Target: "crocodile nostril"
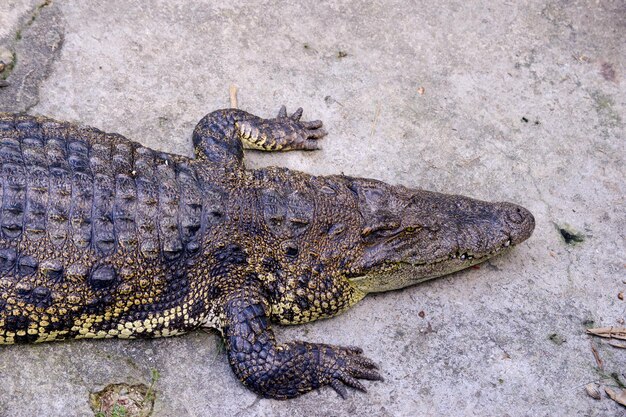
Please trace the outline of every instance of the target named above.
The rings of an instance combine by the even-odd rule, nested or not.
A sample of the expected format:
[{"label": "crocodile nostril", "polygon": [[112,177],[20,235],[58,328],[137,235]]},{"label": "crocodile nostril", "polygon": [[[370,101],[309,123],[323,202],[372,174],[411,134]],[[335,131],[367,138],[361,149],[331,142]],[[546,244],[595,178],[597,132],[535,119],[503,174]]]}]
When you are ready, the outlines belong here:
[{"label": "crocodile nostril", "polygon": [[508,219],[509,220],[514,223],[519,224],[523,222],[525,217],[523,213],[522,207],[518,207],[514,209],[509,211],[507,215]]}]

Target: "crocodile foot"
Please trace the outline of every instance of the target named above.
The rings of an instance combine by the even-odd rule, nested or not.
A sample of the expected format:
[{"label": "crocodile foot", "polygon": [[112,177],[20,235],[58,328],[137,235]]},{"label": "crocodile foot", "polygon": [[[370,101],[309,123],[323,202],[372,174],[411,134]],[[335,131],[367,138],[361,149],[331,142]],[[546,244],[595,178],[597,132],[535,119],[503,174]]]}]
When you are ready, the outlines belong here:
[{"label": "crocodile foot", "polygon": [[302,108],[298,108],[291,116],[287,115],[286,107],[282,106],[276,118],[270,119],[253,119],[241,121],[236,123],[236,127],[240,137],[247,148],[270,151],[309,150],[314,150],[319,149],[318,140],[323,137],[328,133],[322,128],[323,123],[319,120],[309,121],[300,121],[303,112]]},{"label": "crocodile foot", "polygon": [[295,341],[278,344],[269,325],[269,304],[260,294],[252,292],[248,289],[244,294],[238,294],[226,303],[224,314],[224,335],[230,364],[237,377],[249,388],[263,397],[278,399],[294,398],[304,393],[329,385],[343,397],[347,394],[346,386],[366,391],[359,379],[382,380],[375,362],[362,355],[361,348]]},{"label": "crocodile foot", "polygon": [[231,350],[230,359],[233,368],[244,384],[257,393],[264,397],[278,399],[286,399],[295,397],[307,392],[329,385],[344,399],[347,395],[347,386],[366,392],[366,388],[358,379],[383,381],[376,364],[370,359],[362,355],[362,349],[354,347],[345,347],[296,341],[282,345],[268,346],[259,353],[259,358],[254,358],[254,354],[244,354]]}]

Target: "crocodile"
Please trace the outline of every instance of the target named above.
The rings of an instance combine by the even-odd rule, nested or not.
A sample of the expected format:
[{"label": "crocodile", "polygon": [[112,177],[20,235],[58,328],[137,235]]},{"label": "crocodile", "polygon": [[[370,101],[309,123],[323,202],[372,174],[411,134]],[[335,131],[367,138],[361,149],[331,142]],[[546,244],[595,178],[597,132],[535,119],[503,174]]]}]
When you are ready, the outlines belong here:
[{"label": "crocodile", "polygon": [[348,387],[366,391],[362,380],[383,380],[378,366],[357,347],[294,341],[279,343],[272,332],[271,323],[299,324],[338,315],[371,293],[394,290],[470,267],[527,240],[535,226],[531,212],[513,203],[483,201],[343,175],[317,176],[277,167],[246,170],[243,161],[243,148],[271,151],[314,150],[326,132],[321,121],[302,121],[302,108],[288,116],[284,105],[275,118],[264,119],[238,109],[217,110],[203,117],[193,132],[194,158],[155,151],[123,137],[93,128],[40,116],[0,113],[0,344],[43,342],[68,339],[162,337],[178,335],[199,328],[215,328],[222,334],[232,371],[243,384],[264,398],[287,399],[328,385],[345,397]]}]

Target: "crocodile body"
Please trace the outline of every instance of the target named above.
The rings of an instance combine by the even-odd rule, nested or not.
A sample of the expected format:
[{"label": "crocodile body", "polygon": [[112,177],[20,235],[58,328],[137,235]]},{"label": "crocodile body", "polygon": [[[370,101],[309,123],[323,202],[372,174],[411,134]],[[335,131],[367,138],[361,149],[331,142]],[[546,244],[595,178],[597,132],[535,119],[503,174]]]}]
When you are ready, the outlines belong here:
[{"label": "crocodile body", "polygon": [[290,398],[328,384],[344,395],[346,385],[364,390],[358,379],[381,379],[375,365],[356,348],[300,342],[279,343],[274,339],[270,323],[296,324],[337,315],[371,292],[396,289],[473,265],[528,238],[535,222],[527,210],[509,203],[493,203],[389,185],[374,180],[337,176],[318,177],[277,167],[248,171],[243,164],[243,147],[270,150],[315,149],[317,140],[325,134],[320,121],[300,122],[301,110],[288,117],[283,107],[277,118],[262,119],[237,109],[218,110],[201,119],[194,132],[195,158],[153,151],[119,135],[40,117],[0,113],[0,344],[49,341],[76,338],[106,338],[161,337],[185,333],[199,327],[217,328],[225,339],[229,361],[238,378],[257,393],[270,398]]}]

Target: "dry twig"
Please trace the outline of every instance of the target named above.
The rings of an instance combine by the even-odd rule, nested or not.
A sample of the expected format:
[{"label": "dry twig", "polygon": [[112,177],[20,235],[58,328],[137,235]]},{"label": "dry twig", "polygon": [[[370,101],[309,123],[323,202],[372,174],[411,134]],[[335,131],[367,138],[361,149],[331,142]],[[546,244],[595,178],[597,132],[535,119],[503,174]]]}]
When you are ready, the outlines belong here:
[{"label": "dry twig", "polygon": [[229,88],[230,103],[230,107],[233,108],[238,108],[237,94],[238,90],[237,86],[233,84],[231,84]]},{"label": "dry twig", "polygon": [[611,338],[623,340],[626,340],[626,328],[620,327],[616,327],[610,326],[612,327],[591,328],[587,329],[587,333],[600,337],[605,338]]},{"label": "dry twig", "polygon": [[610,398],[619,404],[626,407],[626,389],[622,389],[618,391],[617,392],[612,389],[608,387],[604,387],[605,391]]},{"label": "dry twig", "polygon": [[598,369],[603,370],[603,362],[599,355],[599,354],[597,350],[593,343],[591,345],[592,352],[598,367]]}]

